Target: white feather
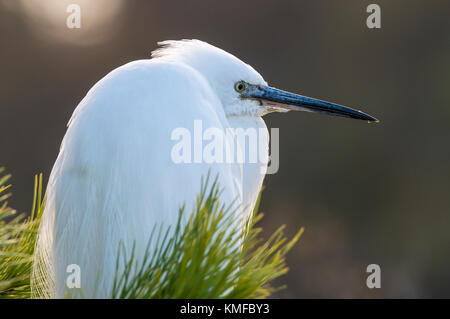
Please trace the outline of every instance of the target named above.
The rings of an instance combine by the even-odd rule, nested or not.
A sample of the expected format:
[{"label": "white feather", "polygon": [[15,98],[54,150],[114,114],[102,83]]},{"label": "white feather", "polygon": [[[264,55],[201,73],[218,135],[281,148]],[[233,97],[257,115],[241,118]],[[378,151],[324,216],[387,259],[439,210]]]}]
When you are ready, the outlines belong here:
[{"label": "white feather", "polygon": [[224,130],[231,127],[259,127],[267,130],[263,121],[257,114],[258,103],[239,99],[233,90],[234,82],[242,80],[257,84],[265,82],[254,69],[228,53],[198,40],[162,42],[163,48],[154,52],[152,59],[131,62],[114,70],[94,85],[74,111],[47,186],[47,200],[38,240],[32,280],[33,296],[38,297],[64,297],[68,264],[80,265],[82,289],[85,297],[110,297],[115,272],[118,245],[121,240],[129,252],[135,242],[137,258],[141,258],[154,224],[175,225],[179,207],[185,202],[188,212],[194,205],[195,197],[200,190],[201,177],[211,171],[212,176],[218,174],[220,186],[224,190],[221,196],[222,203],[230,203],[237,197],[243,217],[252,209],[261,186],[264,175],[264,164],[214,163],[175,164],[170,157],[173,143],[170,139],[173,130],[181,126],[193,132],[194,120],[202,120],[203,128],[212,127]]}]

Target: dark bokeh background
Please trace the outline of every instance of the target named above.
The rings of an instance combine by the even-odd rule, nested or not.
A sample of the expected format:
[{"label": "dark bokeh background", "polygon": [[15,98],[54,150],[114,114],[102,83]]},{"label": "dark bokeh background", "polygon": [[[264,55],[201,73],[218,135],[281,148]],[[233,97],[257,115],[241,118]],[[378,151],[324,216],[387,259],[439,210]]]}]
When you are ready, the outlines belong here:
[{"label": "dark bokeh background", "polygon": [[[372,30],[365,26],[367,1],[231,1],[126,1],[0,0],[0,162],[12,175],[14,198],[9,202],[20,211],[30,211],[33,175],[41,171],[48,177],[72,111],[93,84],[114,68],[129,61],[148,57],[158,41],[166,39],[198,38],[218,46],[236,55],[259,70],[270,84],[288,90],[360,108],[380,119],[382,123],[369,125],[363,122],[306,113],[272,114],[265,117],[268,127],[280,127],[280,171],[266,178],[261,210],[267,213],[262,225],[267,235],[281,224],[286,224],[290,236],[301,226],[307,228],[301,240],[289,255],[290,272],[276,283],[289,285],[275,297],[450,297],[450,150],[449,146],[450,96],[450,1],[376,1],[381,7],[382,29]],[[372,263],[380,264],[382,274],[382,288],[370,290],[366,286],[366,266]],[[68,3],[81,4],[82,28],[70,30],[65,26]]]}]

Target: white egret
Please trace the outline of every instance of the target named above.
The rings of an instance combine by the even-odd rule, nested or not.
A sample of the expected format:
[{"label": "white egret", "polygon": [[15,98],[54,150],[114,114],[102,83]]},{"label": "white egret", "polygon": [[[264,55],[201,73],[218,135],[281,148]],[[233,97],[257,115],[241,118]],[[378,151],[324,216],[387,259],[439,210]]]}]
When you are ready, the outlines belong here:
[{"label": "white egret", "polygon": [[[225,162],[175,163],[171,157],[173,142],[170,136],[176,128],[186,128],[189,132],[194,132],[194,121],[200,120],[204,128],[212,127],[224,130],[231,128],[260,128],[267,131],[262,115],[275,111],[303,110],[372,121],[377,119],[358,111],[335,104],[282,91],[268,86],[261,75],[250,66],[229,53],[199,40],[161,41],[161,48],[153,52],[151,59],[131,62],[112,71],[92,87],[74,111],[47,186],[47,201],[40,229],[33,272],[33,290],[35,295],[47,297],[64,297],[67,265],[76,264],[81,268],[81,284],[85,297],[109,297],[116,267],[118,245],[121,240],[128,251],[136,244],[136,256],[141,258],[154,223],[175,224],[179,207],[184,203],[190,209],[200,189],[201,176],[218,175],[220,185],[224,190],[221,196],[222,203],[230,203],[237,198],[243,217],[252,209],[263,182],[267,163],[263,161],[252,163]],[[266,134],[262,143],[263,153],[268,156],[268,139]],[[247,147],[240,144],[243,154]]]}]

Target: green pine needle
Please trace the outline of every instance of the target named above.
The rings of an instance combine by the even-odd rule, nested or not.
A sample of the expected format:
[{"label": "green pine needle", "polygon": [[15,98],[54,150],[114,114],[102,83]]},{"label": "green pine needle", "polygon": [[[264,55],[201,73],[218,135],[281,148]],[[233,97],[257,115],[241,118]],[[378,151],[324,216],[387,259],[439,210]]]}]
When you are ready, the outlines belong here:
[{"label": "green pine needle", "polygon": [[[303,228],[290,240],[285,239],[282,226],[266,241],[259,238],[261,229],[254,226],[263,216],[255,211],[246,223],[242,223],[235,210],[221,204],[219,186],[216,180],[210,183],[209,174],[202,184],[195,209],[187,215],[183,206],[180,210],[177,225],[173,228],[160,225],[154,227],[143,261],[139,263],[135,260],[135,251],[126,252],[120,244],[117,260],[117,269],[124,269],[120,274],[117,270],[113,285],[112,298],[265,298],[278,289],[270,286],[270,282],[288,271],[285,260],[285,256],[302,234]],[[40,219],[43,213],[45,200],[42,196],[42,175],[36,176],[32,211],[29,219],[17,214],[6,204],[9,174],[0,178],[0,298],[31,298],[30,280],[32,261]],[[0,175],[4,171],[0,167]]]},{"label": "green pine needle", "polygon": [[[10,195],[4,192],[11,186],[6,184],[11,175],[6,175],[0,178],[0,298],[31,298],[31,293],[30,280],[32,265],[32,261],[40,219],[42,215],[44,206],[44,200],[42,197],[42,173],[38,176],[35,176],[35,181],[33,202],[33,206],[30,217],[26,218],[24,214],[16,215],[16,211],[8,207],[6,200]],[[0,175],[5,170],[0,167]]]}]

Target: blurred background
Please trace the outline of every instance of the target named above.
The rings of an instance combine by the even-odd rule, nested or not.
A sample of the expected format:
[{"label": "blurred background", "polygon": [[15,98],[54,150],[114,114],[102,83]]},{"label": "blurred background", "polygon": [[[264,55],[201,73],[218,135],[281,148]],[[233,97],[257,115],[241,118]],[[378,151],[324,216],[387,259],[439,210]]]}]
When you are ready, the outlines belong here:
[{"label": "blurred background", "polygon": [[[301,225],[305,227],[304,235],[288,256],[289,272],[275,283],[288,287],[272,296],[279,298],[383,298],[450,297],[450,126],[450,1],[375,1],[381,8],[381,29],[367,29],[367,7],[372,1],[285,1],[213,1],[63,0],[0,0],[0,164],[12,174],[13,194],[10,205],[23,212],[30,211],[34,173],[43,172],[48,179],[71,113],[92,85],[113,69],[129,61],[149,57],[157,42],[166,39],[198,38],[228,51],[255,67],[272,86],[358,108],[382,120],[379,124],[374,124],[301,112],[265,116],[268,127],[280,127],[280,168],[278,174],[266,176],[261,208],[266,213],[262,223],[266,236],[282,224],[287,224],[287,235],[293,235]],[[375,263],[381,266],[381,289],[367,289],[366,266]],[[81,29],[70,29],[66,27],[67,6],[73,2],[81,7]]]}]

